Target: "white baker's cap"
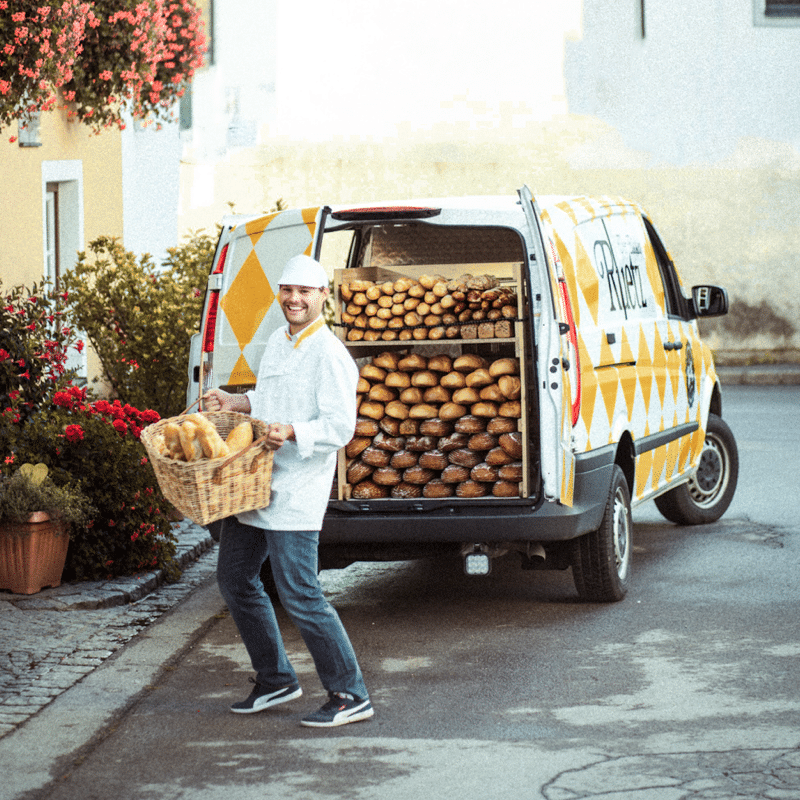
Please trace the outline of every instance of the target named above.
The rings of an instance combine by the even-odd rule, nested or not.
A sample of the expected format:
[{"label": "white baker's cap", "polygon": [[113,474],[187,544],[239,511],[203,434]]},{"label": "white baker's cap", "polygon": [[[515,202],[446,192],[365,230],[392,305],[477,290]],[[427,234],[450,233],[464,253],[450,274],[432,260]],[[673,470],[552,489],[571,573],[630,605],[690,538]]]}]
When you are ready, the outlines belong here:
[{"label": "white baker's cap", "polygon": [[317,260],[302,254],[293,257],[288,261],[278,282],[279,285],[289,285],[313,287],[328,287],[329,279],[322,265]]}]

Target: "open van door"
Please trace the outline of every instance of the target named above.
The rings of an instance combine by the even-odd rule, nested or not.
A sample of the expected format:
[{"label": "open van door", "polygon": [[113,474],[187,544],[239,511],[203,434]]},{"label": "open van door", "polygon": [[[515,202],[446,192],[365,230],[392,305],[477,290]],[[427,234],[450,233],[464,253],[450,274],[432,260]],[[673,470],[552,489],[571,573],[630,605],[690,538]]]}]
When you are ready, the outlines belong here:
[{"label": "open van door", "polygon": [[575,456],[572,449],[572,430],[580,410],[580,374],[575,323],[572,312],[571,302],[554,234],[528,187],[524,185],[518,192],[534,245],[529,254],[529,265],[534,305],[534,318],[532,326],[537,347],[537,369],[539,374],[541,463],[545,500],[557,501],[567,506],[573,506],[575,470]]}]

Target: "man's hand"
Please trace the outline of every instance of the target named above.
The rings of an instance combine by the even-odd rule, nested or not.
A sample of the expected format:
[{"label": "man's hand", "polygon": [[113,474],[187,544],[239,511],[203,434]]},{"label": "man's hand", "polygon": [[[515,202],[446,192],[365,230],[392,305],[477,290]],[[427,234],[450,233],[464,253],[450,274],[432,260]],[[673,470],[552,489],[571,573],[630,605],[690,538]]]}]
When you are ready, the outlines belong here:
[{"label": "man's hand", "polygon": [[270,448],[277,450],[287,441],[295,440],[294,430],[291,424],[271,423],[268,428],[267,437],[267,443]]},{"label": "man's hand", "polygon": [[203,395],[203,407],[205,411],[213,412],[216,411],[232,411],[246,413],[250,413],[251,409],[249,400],[245,395],[228,393],[220,389],[216,388],[208,391]]}]

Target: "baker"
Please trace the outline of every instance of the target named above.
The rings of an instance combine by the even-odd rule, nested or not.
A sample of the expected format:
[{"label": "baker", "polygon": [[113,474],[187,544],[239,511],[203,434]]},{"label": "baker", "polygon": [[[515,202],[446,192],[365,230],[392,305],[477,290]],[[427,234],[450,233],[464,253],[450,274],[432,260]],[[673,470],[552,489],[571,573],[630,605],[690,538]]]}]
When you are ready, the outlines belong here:
[{"label": "baker", "polygon": [[273,607],[258,575],[268,557],[281,604],[301,633],[329,700],[318,710],[301,719],[302,726],[333,727],[373,717],[374,712],[354,650],[339,617],[324,595],[317,576],[318,539],[334,475],[338,449],[349,442],[355,430],[358,369],[347,351],[323,321],[322,312],[329,293],[328,278],[320,262],[302,254],[289,260],[280,276],[278,301],[288,324],[275,331],[268,340],[259,367],[255,389],[242,394],[232,394],[216,388],[203,395],[206,411],[228,410],[242,412],[269,423],[268,442],[274,451],[270,506],[226,518],[222,523],[217,570],[218,583],[255,670],[254,686],[248,698],[230,706],[233,713],[255,713],[300,697],[303,693],[286,653]]}]

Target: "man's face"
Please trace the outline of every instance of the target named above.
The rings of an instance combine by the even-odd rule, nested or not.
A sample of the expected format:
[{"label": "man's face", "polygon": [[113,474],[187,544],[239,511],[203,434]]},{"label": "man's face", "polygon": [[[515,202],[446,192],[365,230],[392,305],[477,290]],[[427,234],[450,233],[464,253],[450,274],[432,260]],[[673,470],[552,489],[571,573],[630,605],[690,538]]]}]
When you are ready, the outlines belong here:
[{"label": "man's face", "polygon": [[324,304],[329,292],[328,287],[311,287],[295,285],[280,285],[279,290],[279,301],[291,333],[295,334],[302,330],[315,320],[322,312]]}]

